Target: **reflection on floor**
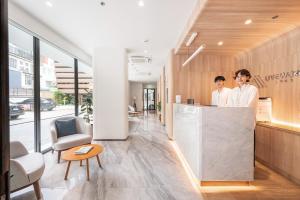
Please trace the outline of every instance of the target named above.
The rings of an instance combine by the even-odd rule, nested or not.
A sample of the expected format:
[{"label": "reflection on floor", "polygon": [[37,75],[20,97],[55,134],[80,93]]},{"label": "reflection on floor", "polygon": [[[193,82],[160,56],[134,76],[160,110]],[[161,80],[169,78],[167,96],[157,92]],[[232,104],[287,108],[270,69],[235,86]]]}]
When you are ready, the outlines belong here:
[{"label": "reflection on floor", "polygon": [[[90,159],[90,166],[91,180],[87,183],[86,176],[85,167],[80,167],[78,163],[72,162],[67,182],[63,180],[66,167],[66,161],[59,164],[56,163],[56,154],[49,153],[45,155],[46,169],[41,181],[42,192],[45,200],[56,200],[60,199],[69,200],[122,200],[133,200],[137,199],[144,200],[150,200],[201,199],[199,193],[195,192],[188,179],[167,138],[165,128],[158,123],[155,115],[142,116],[137,119],[133,120],[130,136],[127,141],[119,141],[97,142],[103,144],[106,152],[102,155],[101,160],[104,170],[99,169],[96,159]],[[14,200],[34,199],[34,194],[31,187],[29,191],[24,194],[16,196]]]},{"label": "reflection on floor", "polygon": [[[195,200],[199,199],[216,200],[247,200],[266,199],[270,200],[281,199],[300,200],[300,187],[295,185],[284,178],[276,174],[263,166],[258,164],[256,170],[256,179],[250,187],[201,187],[201,193],[196,192],[192,186],[171,145],[166,136],[165,128],[159,124],[154,115],[150,114],[139,118],[131,119],[132,124],[129,139],[125,142],[120,141],[96,142],[104,145],[105,151],[101,158],[104,170],[99,169],[96,159],[90,159],[91,179],[88,183],[86,179],[85,167],[80,167],[78,163],[74,162],[71,166],[68,180],[64,182],[64,175],[66,168],[66,161],[59,164],[56,163],[56,154],[49,153],[45,155],[46,169],[41,181],[42,192],[45,200],[122,200]],[[32,187],[14,194],[12,199],[17,200],[26,200],[35,199]]]},{"label": "reflection on floor", "polygon": [[250,186],[236,187],[205,187],[201,188],[201,194],[203,195],[203,199],[208,200],[300,200],[300,186],[293,183],[288,180],[280,175],[275,173],[266,167],[256,162],[255,177],[255,181],[250,184]]}]

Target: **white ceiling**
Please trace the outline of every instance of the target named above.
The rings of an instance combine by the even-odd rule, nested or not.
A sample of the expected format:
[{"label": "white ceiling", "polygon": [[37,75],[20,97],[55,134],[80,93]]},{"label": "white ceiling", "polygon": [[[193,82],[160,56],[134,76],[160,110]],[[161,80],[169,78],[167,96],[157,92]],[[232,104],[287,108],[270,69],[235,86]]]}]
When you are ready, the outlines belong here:
[{"label": "white ceiling", "polygon": [[[146,64],[133,66],[129,66],[129,80],[135,81],[150,82],[158,80],[160,71],[166,61],[170,49],[174,48],[187,22],[192,10],[196,4],[197,0],[144,0],[145,7],[138,7],[138,0],[103,0],[106,4],[104,7],[100,5],[101,0],[49,0],[53,5],[53,7],[46,6],[46,0],[9,0],[16,4],[54,30],[78,46],[91,55],[93,54],[93,48],[100,46],[118,46],[129,49],[131,55],[142,55],[151,56],[154,61],[150,64]],[[148,43],[143,42],[148,39]],[[145,49],[149,52],[144,53]]]}]

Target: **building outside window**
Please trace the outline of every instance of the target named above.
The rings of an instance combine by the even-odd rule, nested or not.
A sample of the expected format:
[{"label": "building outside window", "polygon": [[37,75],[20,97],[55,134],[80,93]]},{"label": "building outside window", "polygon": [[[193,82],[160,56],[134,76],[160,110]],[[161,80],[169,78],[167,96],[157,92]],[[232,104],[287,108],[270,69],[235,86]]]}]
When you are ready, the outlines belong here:
[{"label": "building outside window", "polygon": [[[50,122],[56,118],[75,115],[75,86],[74,63],[74,58],[61,50],[40,39],[40,66],[33,66],[33,36],[19,29],[12,25],[9,25],[9,78],[10,108],[11,112],[10,121],[10,136],[11,140],[16,140],[22,142],[29,151],[34,151],[34,132],[35,128],[34,117],[35,112],[40,112],[41,120],[41,130],[40,135],[41,141],[35,141],[41,144],[41,151],[51,148]],[[79,73],[78,74],[78,87],[79,111],[83,101],[84,96],[91,93],[93,88],[92,79],[92,68],[89,66],[79,61],[78,66]],[[40,111],[34,111],[34,67],[40,67],[40,72]]]},{"label": "building outside window", "polygon": [[[9,93],[10,107],[9,105],[10,113],[10,139],[15,141],[19,141],[23,143],[29,151],[34,151],[34,112],[33,108],[34,106],[33,81],[33,37],[29,34],[11,25],[9,27],[9,57],[10,61],[9,76]],[[27,67],[22,64],[28,63]]]},{"label": "building outside window", "polygon": [[14,57],[9,57],[9,67],[12,68],[17,68],[17,59],[13,58]]}]

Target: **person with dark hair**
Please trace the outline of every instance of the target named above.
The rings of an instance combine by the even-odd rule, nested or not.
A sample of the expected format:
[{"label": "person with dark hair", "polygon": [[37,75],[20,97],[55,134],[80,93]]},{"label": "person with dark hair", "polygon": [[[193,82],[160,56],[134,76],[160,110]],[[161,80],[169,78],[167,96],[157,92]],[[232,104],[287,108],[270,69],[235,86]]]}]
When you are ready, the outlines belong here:
[{"label": "person with dark hair", "polygon": [[217,76],[214,81],[217,89],[212,92],[212,100],[211,104],[217,106],[226,106],[228,97],[230,92],[231,92],[231,89],[224,87],[225,83],[225,78],[222,76]]},{"label": "person with dark hair", "polygon": [[259,97],[258,93],[258,89],[254,86],[250,84],[249,84],[251,77],[251,73],[246,69],[241,69],[235,72],[235,76],[234,78],[238,86],[233,89],[229,97],[227,106],[240,107],[253,107],[256,113],[256,111]]},{"label": "person with dark hair", "polygon": [[[228,106],[237,107],[250,107],[254,109],[254,116],[253,125],[255,129],[256,121],[256,115],[258,102],[259,98],[258,89],[254,86],[250,84],[249,84],[251,77],[251,73],[246,69],[242,69],[235,72],[235,80],[238,86],[233,89],[228,99]],[[255,130],[254,133],[254,157],[253,162],[254,160],[254,167],[255,165]]]}]

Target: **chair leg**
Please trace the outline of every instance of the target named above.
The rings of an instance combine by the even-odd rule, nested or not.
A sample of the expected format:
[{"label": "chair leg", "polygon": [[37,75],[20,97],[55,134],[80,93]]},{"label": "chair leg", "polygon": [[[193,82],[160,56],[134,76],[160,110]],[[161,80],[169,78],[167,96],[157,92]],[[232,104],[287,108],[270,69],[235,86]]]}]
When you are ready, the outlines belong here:
[{"label": "chair leg", "polygon": [[42,195],[39,183],[37,180],[35,183],[33,183],[34,190],[36,197],[38,200],[41,199],[42,199]]},{"label": "chair leg", "polygon": [[57,163],[60,163],[61,151],[58,151],[58,158]]}]

